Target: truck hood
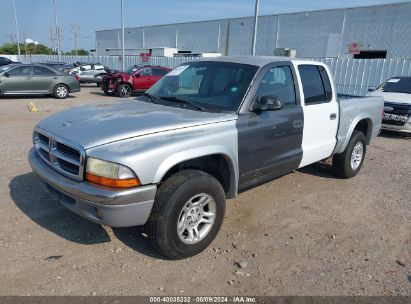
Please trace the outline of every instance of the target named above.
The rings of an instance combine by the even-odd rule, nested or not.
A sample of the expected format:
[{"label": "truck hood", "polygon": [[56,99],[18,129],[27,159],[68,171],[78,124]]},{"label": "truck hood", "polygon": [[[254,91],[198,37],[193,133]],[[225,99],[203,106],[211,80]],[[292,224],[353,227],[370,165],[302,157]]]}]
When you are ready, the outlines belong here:
[{"label": "truck hood", "polygon": [[411,94],[405,93],[384,92],[380,91],[376,90],[378,91],[374,91],[369,94],[371,96],[381,96],[383,97],[385,102],[389,102],[403,104],[410,104],[411,106]]},{"label": "truck hood", "polygon": [[73,108],[48,117],[40,122],[37,127],[48,133],[81,145],[83,148],[87,149],[117,141],[145,135],[201,125],[221,122],[236,119],[236,114],[215,113],[196,111],[140,101],[117,101],[119,100],[97,104]]}]

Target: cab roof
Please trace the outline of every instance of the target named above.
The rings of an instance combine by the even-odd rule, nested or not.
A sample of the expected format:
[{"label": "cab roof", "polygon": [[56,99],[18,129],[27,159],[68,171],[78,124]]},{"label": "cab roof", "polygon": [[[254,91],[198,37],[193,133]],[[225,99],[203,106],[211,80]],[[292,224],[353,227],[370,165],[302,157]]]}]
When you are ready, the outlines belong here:
[{"label": "cab roof", "polygon": [[229,62],[241,64],[247,64],[261,67],[273,62],[279,61],[283,61],[294,62],[298,64],[305,63],[317,63],[317,62],[309,60],[289,58],[290,57],[274,56],[219,56],[221,57],[205,58],[199,61],[210,61],[225,62]]}]

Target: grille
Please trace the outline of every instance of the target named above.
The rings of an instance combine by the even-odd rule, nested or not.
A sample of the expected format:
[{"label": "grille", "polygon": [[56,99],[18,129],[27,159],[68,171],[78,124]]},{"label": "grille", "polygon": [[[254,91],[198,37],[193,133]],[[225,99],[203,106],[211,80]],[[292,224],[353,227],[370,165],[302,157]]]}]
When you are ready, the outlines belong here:
[{"label": "grille", "polygon": [[[385,102],[384,106],[388,106],[394,109],[385,113],[390,114],[405,116],[409,118],[409,117],[411,113],[411,105],[407,104],[396,104],[398,103]],[[384,124],[399,126],[403,126],[407,122],[403,121],[400,121],[388,119],[383,119],[382,122]]]},{"label": "grille", "polygon": [[33,138],[35,147],[38,154],[41,158],[55,170],[68,177],[78,180],[82,180],[83,170],[83,158],[80,149],[79,149],[60,140],[42,133],[35,132]]}]

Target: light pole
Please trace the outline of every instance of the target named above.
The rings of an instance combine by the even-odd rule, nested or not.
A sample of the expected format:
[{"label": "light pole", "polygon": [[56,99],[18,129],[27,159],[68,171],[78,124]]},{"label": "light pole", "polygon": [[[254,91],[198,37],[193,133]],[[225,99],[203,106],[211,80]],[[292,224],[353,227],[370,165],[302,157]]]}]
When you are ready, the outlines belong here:
[{"label": "light pole", "polygon": [[251,55],[255,56],[256,42],[257,30],[258,20],[259,2],[259,0],[256,0],[255,5],[255,9],[254,26],[253,35],[252,44]]},{"label": "light pole", "polygon": [[18,61],[20,61],[21,52],[20,47],[20,41],[19,36],[18,23],[16,9],[15,4],[15,0],[13,0],[14,16],[15,20],[16,32],[17,40],[18,56]]},{"label": "light pole", "polygon": [[54,4],[55,20],[56,35],[57,41],[57,48],[58,62],[60,62],[60,33],[58,25],[57,7],[56,0],[54,0]]},{"label": "light pole", "polygon": [[125,55],[124,42],[125,38],[124,31],[124,0],[121,0],[121,30],[122,42],[121,40],[122,45],[121,46],[122,53],[121,57],[122,55],[121,61],[122,59],[122,71],[125,71]]}]

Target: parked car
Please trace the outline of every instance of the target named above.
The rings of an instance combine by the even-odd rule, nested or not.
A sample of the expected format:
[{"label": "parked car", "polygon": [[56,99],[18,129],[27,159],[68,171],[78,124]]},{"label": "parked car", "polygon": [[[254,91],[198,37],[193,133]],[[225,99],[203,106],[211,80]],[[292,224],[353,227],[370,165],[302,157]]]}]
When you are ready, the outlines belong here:
[{"label": "parked car", "polygon": [[357,175],[363,164],[367,146],[380,132],[383,97],[338,97],[328,67],[320,62],[274,57],[248,57],[222,57],[183,64],[170,72],[136,100],[73,108],[46,118],[36,126],[33,134],[34,146],[29,153],[29,161],[40,182],[63,205],[74,212],[94,222],[114,227],[143,225],[149,240],[160,253],[171,260],[192,256],[204,250],[216,236],[224,218],[226,198],[233,198],[243,191],[302,167],[332,156],[334,172],[345,179]]},{"label": "parked car", "polygon": [[37,64],[39,64],[48,66],[53,68],[54,69],[65,72],[65,73],[69,73],[69,72],[73,67],[73,65],[72,64],[68,64],[63,62],[41,62]]},{"label": "parked car", "polygon": [[66,98],[71,93],[80,91],[80,87],[78,77],[75,75],[70,75],[43,65],[35,64],[12,64],[6,66],[0,67],[0,95],[52,95],[56,98],[61,99]]},{"label": "parked car", "polygon": [[80,83],[94,83],[98,85],[99,87],[102,82],[103,77],[109,73],[111,73],[111,71],[108,67],[104,66],[99,63],[85,63],[75,62],[74,66],[70,71],[71,74],[75,74],[79,75]]},{"label": "parked car", "polygon": [[384,114],[382,124],[383,129],[411,134],[411,77],[397,76],[389,79],[376,88],[370,88],[369,96],[382,96],[384,99]]},{"label": "parked car", "polygon": [[128,97],[134,92],[144,92],[147,90],[160,79],[172,69],[160,66],[152,66],[148,65],[146,66],[134,66],[129,69],[125,72],[119,72],[110,74],[104,77],[101,87],[105,94],[108,95],[116,94],[121,97]]},{"label": "parked car", "polygon": [[20,62],[15,62],[11,60],[8,58],[4,57],[0,57],[0,66],[3,66],[11,64],[16,64]]}]

